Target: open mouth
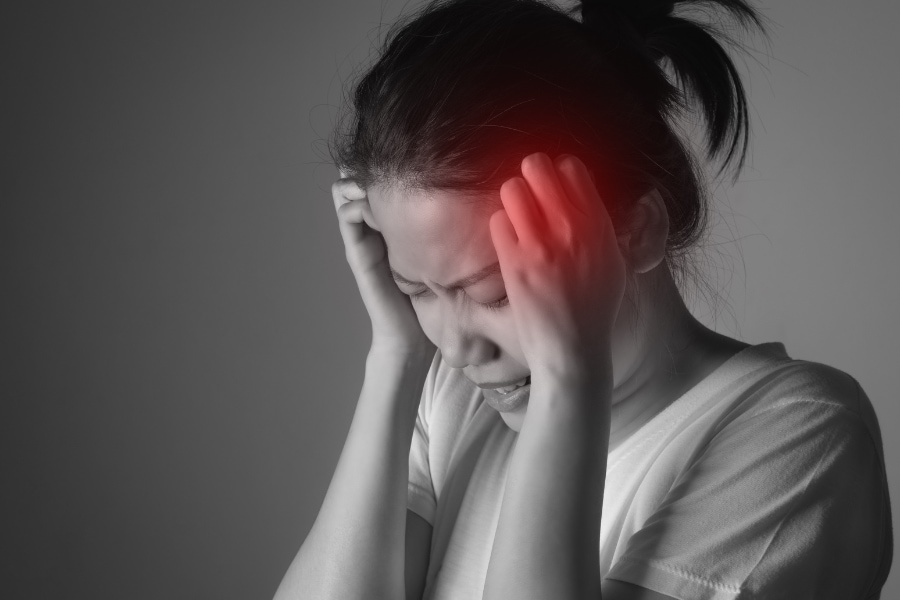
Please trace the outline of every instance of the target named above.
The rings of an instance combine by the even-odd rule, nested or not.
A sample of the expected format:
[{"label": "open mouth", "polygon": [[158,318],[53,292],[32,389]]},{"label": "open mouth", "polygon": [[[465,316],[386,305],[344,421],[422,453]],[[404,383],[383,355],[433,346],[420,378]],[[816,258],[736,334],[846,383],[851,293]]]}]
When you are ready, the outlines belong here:
[{"label": "open mouth", "polygon": [[531,378],[530,375],[515,384],[501,388],[483,388],[482,392],[485,402],[494,409],[500,412],[509,412],[517,409],[527,401],[530,395],[530,390]]},{"label": "open mouth", "polygon": [[531,383],[531,376],[529,375],[514,384],[513,385],[499,388],[492,388],[496,391],[504,395],[509,393],[519,388]]}]

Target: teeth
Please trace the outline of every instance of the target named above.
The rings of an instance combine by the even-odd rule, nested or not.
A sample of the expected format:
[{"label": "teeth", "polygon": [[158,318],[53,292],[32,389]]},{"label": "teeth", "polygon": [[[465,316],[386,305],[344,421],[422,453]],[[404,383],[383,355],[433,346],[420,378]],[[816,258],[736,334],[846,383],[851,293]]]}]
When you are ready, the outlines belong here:
[{"label": "teeth", "polygon": [[510,392],[514,390],[527,384],[528,376],[527,376],[515,384],[511,386],[496,388],[497,392],[505,394]]}]

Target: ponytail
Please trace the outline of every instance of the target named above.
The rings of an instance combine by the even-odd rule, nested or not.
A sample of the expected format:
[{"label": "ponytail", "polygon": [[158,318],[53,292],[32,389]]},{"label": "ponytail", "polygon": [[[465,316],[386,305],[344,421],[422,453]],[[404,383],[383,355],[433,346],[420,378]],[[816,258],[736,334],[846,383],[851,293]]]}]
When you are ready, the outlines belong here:
[{"label": "ponytail", "polygon": [[718,6],[722,8],[742,30],[764,31],[761,16],[744,0],[585,0],[580,7],[583,24],[593,27],[601,27],[608,36],[609,30],[605,17],[616,16],[628,22],[646,54],[656,62],[667,61],[673,71],[676,84],[687,104],[695,101],[706,125],[707,154],[711,158],[723,158],[721,170],[733,165],[738,173],[744,164],[749,142],[749,117],[745,90],[736,67],[722,44],[733,46],[738,45],[722,31],[709,25],[672,14],[676,7]]}]

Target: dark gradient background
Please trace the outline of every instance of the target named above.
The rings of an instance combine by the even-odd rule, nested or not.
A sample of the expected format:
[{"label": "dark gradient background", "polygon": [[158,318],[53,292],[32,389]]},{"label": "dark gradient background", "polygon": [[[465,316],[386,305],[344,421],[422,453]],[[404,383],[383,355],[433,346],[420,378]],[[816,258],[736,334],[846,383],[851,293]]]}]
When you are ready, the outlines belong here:
[{"label": "dark gradient background", "polygon": [[[0,595],[5,598],[134,599],[269,599],[316,515],[342,446],[362,381],[370,328],[345,258],[328,185],[336,176],[318,141],[328,134],[343,81],[369,52],[379,22],[391,22],[403,5],[397,1],[334,0],[327,2],[21,2],[0,11],[2,170],[0,174],[0,384],[0,457],[2,461]],[[900,296],[897,175],[900,158],[897,69],[900,5],[888,1],[824,2],[798,0],[762,6],[773,22],[771,47],[759,42],[747,65],[755,137],[752,162],[736,186],[718,186],[718,218],[701,260],[722,302],[690,301],[705,322],[749,342],[783,341],[791,355],[840,367],[861,381],[881,418],[893,498],[900,498],[897,373]],[[882,598],[900,597],[896,568]]]}]

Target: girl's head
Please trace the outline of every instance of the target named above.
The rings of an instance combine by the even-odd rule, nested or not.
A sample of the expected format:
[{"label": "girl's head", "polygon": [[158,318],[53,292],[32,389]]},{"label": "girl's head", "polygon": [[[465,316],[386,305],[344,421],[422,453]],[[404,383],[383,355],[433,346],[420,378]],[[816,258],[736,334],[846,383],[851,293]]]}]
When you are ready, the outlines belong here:
[{"label": "girl's head", "polygon": [[[673,13],[677,7],[719,9],[737,25],[761,27],[759,17],[744,0],[695,1],[613,0],[586,2],[567,12],[543,0],[437,0],[392,26],[378,59],[355,86],[349,118],[336,128],[331,147],[334,160],[366,190],[387,246],[391,266],[401,277],[420,283],[415,286],[397,283],[405,293],[424,293],[413,303],[425,332],[447,360],[477,383],[500,383],[527,375],[508,308],[482,306],[506,295],[499,273],[455,292],[445,289],[457,280],[497,261],[488,227],[489,215],[502,207],[498,191],[504,181],[519,174],[522,158],[536,152],[576,155],[588,166],[618,234],[624,237],[649,223],[658,239],[647,248],[659,248],[657,260],[622,249],[633,276],[662,268],[680,279],[688,272],[687,254],[702,238],[707,219],[706,197],[694,156],[672,126],[681,109],[696,108],[705,121],[708,156],[739,170],[747,148],[748,117],[745,96],[737,71],[723,48],[724,32]],[[639,218],[636,207],[652,205],[659,219]],[[639,286],[632,283],[627,294],[632,306],[646,306],[636,296]]]}]

